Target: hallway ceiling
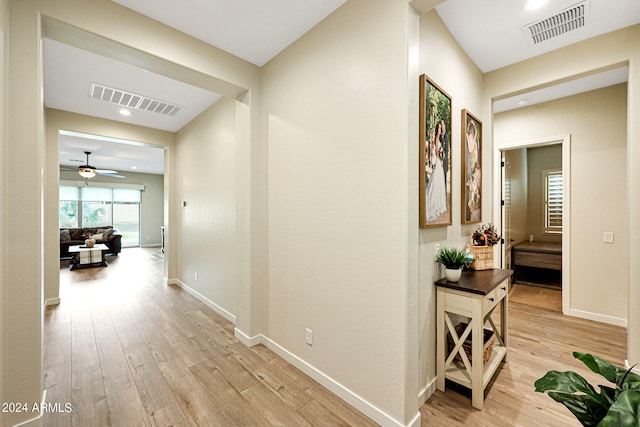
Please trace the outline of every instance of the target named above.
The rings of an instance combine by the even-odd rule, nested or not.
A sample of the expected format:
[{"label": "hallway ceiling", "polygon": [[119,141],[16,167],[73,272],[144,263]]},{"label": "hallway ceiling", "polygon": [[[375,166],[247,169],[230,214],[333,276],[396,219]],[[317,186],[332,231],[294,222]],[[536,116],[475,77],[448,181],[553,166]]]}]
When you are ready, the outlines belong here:
[{"label": "hallway ceiling", "polygon": [[[219,99],[220,95],[45,38],[44,73],[44,99],[47,107],[175,132]],[[177,3],[172,0],[111,0],[117,3],[197,38],[259,66],[263,65],[342,5],[346,0],[189,0]],[[552,15],[565,8],[575,5],[581,0],[549,0],[546,6],[534,12],[525,12],[525,0],[446,0],[413,0],[413,4],[438,4],[436,10],[453,36],[478,67],[485,72],[527,59],[552,50],[640,22],[640,0],[586,0],[586,25],[578,30],[534,46],[526,38],[522,26]],[[133,109],[131,116],[125,117],[118,113],[120,106],[89,98],[90,83],[96,83],[129,93],[176,105],[181,109],[175,116]],[[107,157],[122,158],[118,151],[122,144],[108,144],[100,148],[105,159],[100,168],[120,170],[120,165],[107,163]],[[576,93],[594,89],[588,79],[573,89]],[[519,107],[518,100],[527,95],[519,94],[520,98],[505,104],[507,109]],[[600,87],[620,82],[607,80],[604,76],[598,83]],[[550,90],[540,96],[557,96],[559,91]],[[96,141],[86,140],[87,147]],[[613,73],[619,81],[621,73]],[[74,145],[82,145],[76,138]]]}]

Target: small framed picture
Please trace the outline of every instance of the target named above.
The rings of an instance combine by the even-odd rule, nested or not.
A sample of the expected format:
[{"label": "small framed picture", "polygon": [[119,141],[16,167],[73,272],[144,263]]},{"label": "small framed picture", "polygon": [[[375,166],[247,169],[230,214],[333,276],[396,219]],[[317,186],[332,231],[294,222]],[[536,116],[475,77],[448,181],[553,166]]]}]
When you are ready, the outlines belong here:
[{"label": "small framed picture", "polygon": [[464,224],[481,223],[482,189],[482,122],[465,108],[462,112],[462,190],[461,222]]}]

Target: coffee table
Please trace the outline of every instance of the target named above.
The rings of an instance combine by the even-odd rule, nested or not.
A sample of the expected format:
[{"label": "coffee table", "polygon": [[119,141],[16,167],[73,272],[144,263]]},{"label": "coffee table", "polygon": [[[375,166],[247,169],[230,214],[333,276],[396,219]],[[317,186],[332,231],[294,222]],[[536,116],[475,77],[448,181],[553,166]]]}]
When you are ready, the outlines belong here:
[{"label": "coffee table", "polygon": [[108,265],[105,259],[105,252],[109,249],[107,245],[103,244],[96,244],[92,247],[88,247],[83,245],[75,245],[69,246],[69,253],[73,256],[69,265],[69,269],[73,270],[81,268],[96,267],[106,267]]}]

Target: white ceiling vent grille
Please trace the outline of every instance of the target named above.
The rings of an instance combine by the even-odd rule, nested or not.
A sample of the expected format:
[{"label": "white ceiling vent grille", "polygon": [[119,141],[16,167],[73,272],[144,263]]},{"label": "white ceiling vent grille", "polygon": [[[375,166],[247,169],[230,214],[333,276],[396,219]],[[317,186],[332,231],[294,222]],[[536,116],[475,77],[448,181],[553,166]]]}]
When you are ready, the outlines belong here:
[{"label": "white ceiling vent grille", "polygon": [[535,45],[555,38],[572,31],[576,30],[585,26],[588,13],[588,2],[585,0],[560,12],[553,16],[524,26],[523,29],[530,43]]},{"label": "white ceiling vent grille", "polygon": [[176,105],[163,101],[150,98],[145,96],[108,87],[91,82],[89,96],[93,99],[102,100],[125,107],[137,109],[156,113],[170,116],[174,116],[180,112],[182,108]]}]

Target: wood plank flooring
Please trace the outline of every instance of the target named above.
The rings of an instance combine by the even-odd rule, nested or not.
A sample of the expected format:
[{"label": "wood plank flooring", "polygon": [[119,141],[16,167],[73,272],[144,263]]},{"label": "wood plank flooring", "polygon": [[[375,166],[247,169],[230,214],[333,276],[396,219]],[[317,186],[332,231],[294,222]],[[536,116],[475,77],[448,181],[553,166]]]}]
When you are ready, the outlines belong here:
[{"label": "wood plank flooring", "polygon": [[[162,261],[158,249],[127,249],[117,258],[109,258],[109,267],[69,271],[61,264],[61,305],[47,308],[45,319],[45,383],[48,403],[73,404],[71,413],[45,413],[44,426],[372,426],[376,424],[265,347],[247,348],[233,337],[233,325],[177,286],[162,286]],[[536,306],[534,296],[518,292],[517,286],[510,300],[510,358],[488,388],[483,412],[472,408],[464,389],[435,393],[421,409],[423,426],[580,426],[569,412],[546,396],[533,391],[533,382],[550,369],[575,370],[594,382],[600,379],[572,358],[573,350],[591,352],[621,365],[626,353],[626,329],[563,316],[559,312]]]},{"label": "wood plank flooring", "polygon": [[263,346],[248,348],[234,338],[232,324],[178,287],[162,285],[162,259],[157,249],[125,249],[119,257],[108,257],[109,267],[68,271],[65,263],[61,263],[61,305],[47,308],[45,316],[45,382],[48,403],[72,403],[71,413],[45,413],[44,426],[268,426],[376,426],[374,422],[347,404],[300,371]]}]

